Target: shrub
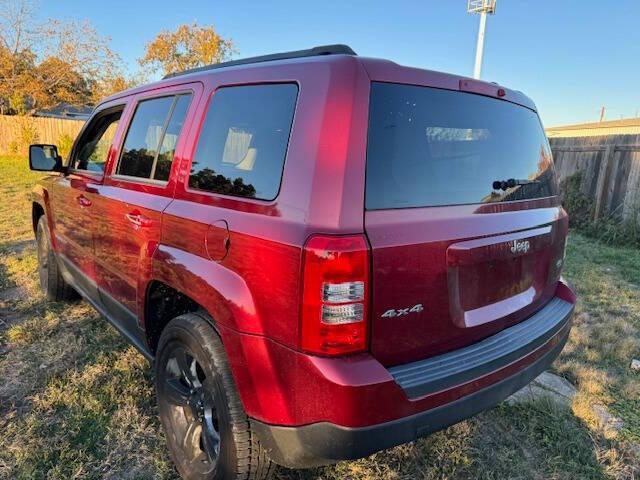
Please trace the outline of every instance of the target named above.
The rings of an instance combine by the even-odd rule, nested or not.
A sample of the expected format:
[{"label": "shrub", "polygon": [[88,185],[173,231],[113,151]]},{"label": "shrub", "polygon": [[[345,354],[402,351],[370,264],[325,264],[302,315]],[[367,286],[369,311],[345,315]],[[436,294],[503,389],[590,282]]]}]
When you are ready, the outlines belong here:
[{"label": "shrub", "polygon": [[623,220],[619,210],[617,210],[604,217],[593,221],[594,202],[583,193],[581,187],[583,176],[582,172],[578,172],[562,180],[560,186],[563,206],[568,213],[571,227],[588,236],[610,245],[623,245],[640,247],[640,205],[636,206],[629,217]]},{"label": "shrub", "polygon": [[59,154],[64,158],[67,158],[71,151],[74,140],[70,135],[64,133],[58,138],[57,145]]},{"label": "shrub", "polygon": [[624,221],[616,211],[610,215],[595,222],[588,227],[587,232],[590,236],[598,239],[604,243],[612,245],[624,245],[640,247],[640,207],[635,207],[632,212]]},{"label": "shrub", "polygon": [[584,194],[581,187],[583,180],[583,176],[582,172],[578,172],[566,178],[560,183],[560,188],[563,206],[569,214],[570,226],[576,228],[584,228],[590,225],[592,221],[594,209],[594,202]]},{"label": "shrub", "polygon": [[17,142],[17,148],[20,153],[28,154],[29,145],[39,142],[38,141],[39,136],[37,127],[33,119],[25,116],[26,117],[19,117],[19,132]]}]

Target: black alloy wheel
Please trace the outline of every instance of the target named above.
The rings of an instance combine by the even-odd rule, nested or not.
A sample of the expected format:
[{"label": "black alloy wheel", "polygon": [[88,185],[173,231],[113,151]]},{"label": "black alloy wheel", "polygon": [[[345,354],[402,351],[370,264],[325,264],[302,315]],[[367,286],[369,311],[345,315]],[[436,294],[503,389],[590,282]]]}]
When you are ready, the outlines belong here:
[{"label": "black alloy wheel", "polygon": [[192,469],[205,476],[215,471],[220,451],[220,442],[219,421],[213,393],[212,375],[208,375],[193,354],[183,345],[175,343],[165,355],[166,361],[163,378],[159,384],[159,400],[162,408],[169,412],[171,427],[184,458],[190,465]]}]

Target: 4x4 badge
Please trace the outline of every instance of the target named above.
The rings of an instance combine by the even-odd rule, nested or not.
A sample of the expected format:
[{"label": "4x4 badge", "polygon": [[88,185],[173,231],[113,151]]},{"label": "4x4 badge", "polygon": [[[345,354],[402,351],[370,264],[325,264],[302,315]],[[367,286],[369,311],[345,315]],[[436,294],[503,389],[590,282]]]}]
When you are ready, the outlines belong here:
[{"label": "4x4 badge", "polygon": [[382,318],[389,318],[409,315],[411,313],[418,313],[423,312],[424,308],[422,304],[417,304],[411,307],[396,309],[390,309],[382,314]]}]

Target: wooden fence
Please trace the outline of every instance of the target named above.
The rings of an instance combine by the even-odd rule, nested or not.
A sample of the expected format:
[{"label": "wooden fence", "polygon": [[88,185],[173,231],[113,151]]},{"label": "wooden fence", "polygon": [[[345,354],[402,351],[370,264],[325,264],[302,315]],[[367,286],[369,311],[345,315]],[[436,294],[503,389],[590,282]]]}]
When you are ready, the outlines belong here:
[{"label": "wooden fence", "polygon": [[24,153],[29,143],[43,143],[58,144],[65,135],[74,140],[84,123],[83,121],[40,117],[25,117],[0,115],[0,154],[20,153]]},{"label": "wooden fence", "polygon": [[625,219],[633,218],[633,214],[640,208],[640,135],[609,135],[611,136],[559,138],[551,138],[550,142],[558,174],[561,181],[579,171],[583,173],[581,190],[595,202],[594,219],[611,215],[618,215]]}]

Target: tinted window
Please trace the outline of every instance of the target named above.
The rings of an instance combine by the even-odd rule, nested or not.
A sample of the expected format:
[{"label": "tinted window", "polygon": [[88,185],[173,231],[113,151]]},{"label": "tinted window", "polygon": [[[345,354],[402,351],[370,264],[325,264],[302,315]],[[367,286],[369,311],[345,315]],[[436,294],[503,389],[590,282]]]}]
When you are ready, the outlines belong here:
[{"label": "tinted window", "polygon": [[121,109],[116,111],[108,112],[101,114],[92,120],[78,142],[76,149],[77,153],[74,162],[73,167],[80,170],[85,170],[97,172],[103,172],[118,124],[122,111]]},{"label": "tinted window", "polygon": [[[380,209],[510,201],[545,197],[557,194],[556,180],[549,145],[536,113],[524,107],[508,102],[474,94],[416,86],[382,83],[372,83],[367,155],[366,205],[368,209]],[[494,189],[494,182],[505,182],[510,179],[518,181],[516,185],[504,183]]]},{"label": "tinted window", "polygon": [[187,112],[191,99],[191,95],[181,95],[176,98],[171,116],[162,140],[152,178],[163,181],[168,180],[178,138],[180,134]]},{"label": "tinted window", "polygon": [[144,178],[151,178],[164,181],[168,180],[176,144],[192,95],[181,95],[153,99],[140,102],[137,107],[126,136],[120,162],[116,174]]},{"label": "tinted window", "polygon": [[292,84],[222,87],[215,92],[201,132],[189,180],[189,187],[225,194],[269,200],[275,198],[279,189],[297,95],[297,86]]}]

